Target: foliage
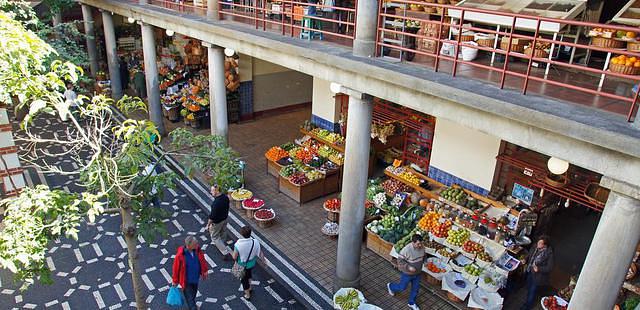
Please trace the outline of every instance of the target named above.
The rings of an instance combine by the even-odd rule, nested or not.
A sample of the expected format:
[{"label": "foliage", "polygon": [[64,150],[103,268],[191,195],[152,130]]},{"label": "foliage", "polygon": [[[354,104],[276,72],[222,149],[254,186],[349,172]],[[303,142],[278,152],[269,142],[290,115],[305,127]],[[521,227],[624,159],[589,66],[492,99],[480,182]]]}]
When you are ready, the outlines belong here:
[{"label": "foliage", "polygon": [[23,288],[31,284],[36,277],[40,277],[42,282],[51,283],[51,280],[45,259],[46,250],[50,241],[64,236],[77,240],[78,227],[82,218],[87,214],[93,223],[95,216],[103,211],[103,203],[99,201],[99,196],[88,193],[84,193],[80,196],[59,190],[50,190],[47,186],[39,185],[35,189],[26,188],[19,197],[1,201],[6,209],[6,216],[3,222],[5,227],[0,235],[0,264],[15,273],[17,281],[24,281]]},{"label": "foliage", "polygon": [[46,0],[42,2],[44,2],[50,10],[50,13],[53,14],[62,12],[67,9],[71,7],[76,2],[72,0]]},{"label": "foliage", "polygon": [[634,310],[640,303],[640,298],[638,297],[631,297],[627,299],[626,299],[623,305],[623,309],[626,310]]},{"label": "foliage", "polygon": [[186,173],[191,177],[195,169],[210,177],[210,184],[218,184],[223,192],[233,188],[238,188],[241,183],[241,165],[238,157],[238,153],[228,146],[224,138],[216,135],[195,135],[189,130],[182,128],[177,128],[169,134],[172,140],[171,145],[177,149],[188,149],[190,153],[186,155],[182,162],[186,164]]},{"label": "foliage", "polygon": [[29,3],[22,0],[0,0],[0,10],[6,13],[12,19],[21,23],[27,29],[32,30],[36,30],[39,25],[39,20],[37,17],[35,11],[31,7]]}]

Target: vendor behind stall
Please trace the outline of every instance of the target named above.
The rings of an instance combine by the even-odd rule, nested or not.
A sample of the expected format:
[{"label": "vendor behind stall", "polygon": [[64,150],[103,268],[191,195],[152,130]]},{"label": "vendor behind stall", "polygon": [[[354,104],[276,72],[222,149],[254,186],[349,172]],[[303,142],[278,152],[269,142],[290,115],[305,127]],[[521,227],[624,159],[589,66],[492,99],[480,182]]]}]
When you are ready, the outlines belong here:
[{"label": "vendor behind stall", "polygon": [[553,268],[554,261],[552,249],[549,244],[549,238],[546,236],[541,236],[537,242],[535,248],[531,250],[526,260],[527,298],[525,304],[520,308],[523,310],[527,310],[532,309],[536,299],[538,290],[541,286],[547,285],[549,281],[549,275]]}]

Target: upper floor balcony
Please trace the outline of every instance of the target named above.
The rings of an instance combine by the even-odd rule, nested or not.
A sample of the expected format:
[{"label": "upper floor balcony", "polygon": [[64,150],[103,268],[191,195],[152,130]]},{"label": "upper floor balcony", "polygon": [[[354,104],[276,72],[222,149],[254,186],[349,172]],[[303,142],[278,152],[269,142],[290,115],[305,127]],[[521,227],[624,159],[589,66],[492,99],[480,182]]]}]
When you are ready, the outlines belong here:
[{"label": "upper floor balcony", "polygon": [[[633,89],[640,79],[640,43],[635,40],[640,34],[640,30],[628,26],[578,21],[587,15],[584,1],[574,1],[565,6],[537,5],[535,1],[517,12],[481,4],[488,1],[466,0],[453,5],[447,0],[429,0],[424,1],[402,0],[378,2],[375,57],[408,67],[430,70],[456,77],[470,78],[484,82],[488,92],[495,88],[516,90],[528,96],[540,96],[586,107],[594,113],[609,113],[624,122],[635,121],[638,95]],[[250,25],[255,29],[301,39],[318,41],[348,49],[352,47],[356,32],[358,1],[320,0],[233,0],[218,2],[219,19]],[[182,1],[149,0],[148,4],[189,15],[203,16],[207,14],[206,0]],[[466,89],[472,92],[481,91],[477,89]]]}]

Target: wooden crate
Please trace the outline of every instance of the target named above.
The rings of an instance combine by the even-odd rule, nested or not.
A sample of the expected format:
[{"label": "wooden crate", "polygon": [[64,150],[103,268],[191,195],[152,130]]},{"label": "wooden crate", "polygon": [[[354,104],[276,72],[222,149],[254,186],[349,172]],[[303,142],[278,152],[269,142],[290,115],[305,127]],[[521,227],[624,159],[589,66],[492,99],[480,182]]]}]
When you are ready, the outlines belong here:
[{"label": "wooden crate", "polygon": [[340,191],[341,185],[341,170],[338,170],[327,173],[323,181],[324,183],[324,195],[326,195]]},{"label": "wooden crate", "polygon": [[280,165],[276,162],[266,159],[267,163],[267,174],[269,174],[276,177],[279,177],[279,173],[281,169],[283,166]]},{"label": "wooden crate", "polygon": [[381,238],[376,234],[368,230],[367,231],[367,236],[366,247],[375,253],[387,260],[392,262],[392,258],[390,254],[393,244],[386,241]]},{"label": "wooden crate", "polygon": [[293,199],[297,202],[301,204],[323,196],[324,186],[324,179],[315,180],[304,185],[300,186],[293,184],[287,179],[279,175],[279,191],[283,193]]}]

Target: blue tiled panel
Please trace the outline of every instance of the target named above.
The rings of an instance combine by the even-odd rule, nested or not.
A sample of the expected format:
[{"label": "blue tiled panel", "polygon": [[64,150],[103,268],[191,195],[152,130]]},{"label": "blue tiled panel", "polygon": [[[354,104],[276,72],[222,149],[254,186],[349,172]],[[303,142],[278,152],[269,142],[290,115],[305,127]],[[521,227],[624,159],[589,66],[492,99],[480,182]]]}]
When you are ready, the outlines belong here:
[{"label": "blue tiled panel", "polygon": [[339,123],[334,123],[318,116],[316,115],[312,115],[312,117],[311,122],[315,125],[321,128],[332,131],[333,132],[340,132],[340,127]]},{"label": "blue tiled panel", "polygon": [[450,187],[453,184],[457,184],[461,186],[466,189],[481,195],[485,196],[489,194],[489,190],[483,188],[479,186],[455,176],[437,168],[433,166],[429,166],[428,176],[433,179]]},{"label": "blue tiled panel", "polygon": [[245,81],[240,83],[240,85],[238,89],[240,98],[240,115],[244,116],[247,115],[251,115],[253,112],[253,85],[252,81]]}]

